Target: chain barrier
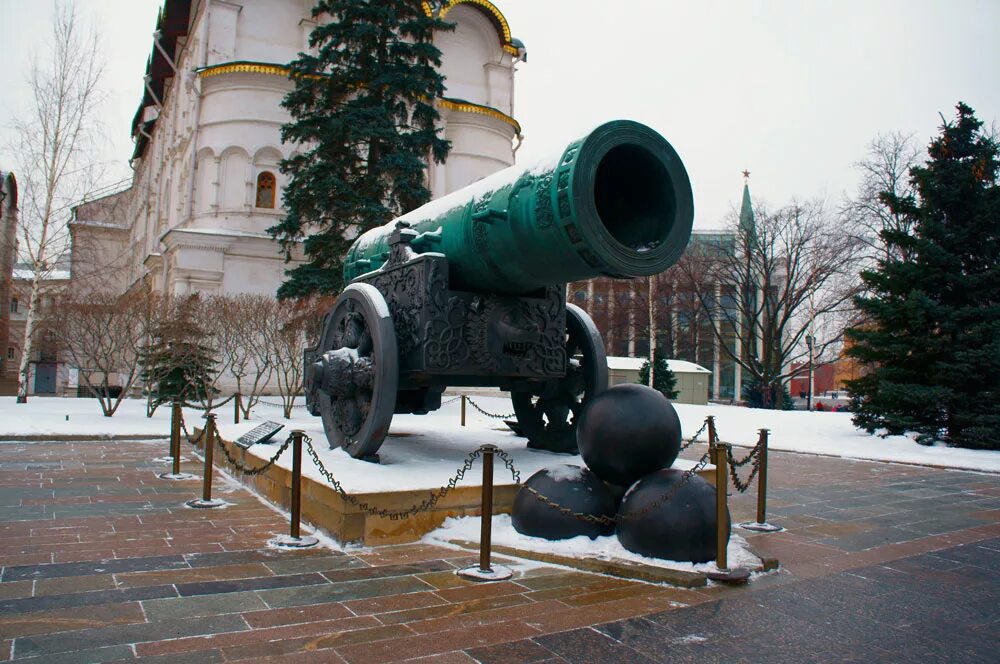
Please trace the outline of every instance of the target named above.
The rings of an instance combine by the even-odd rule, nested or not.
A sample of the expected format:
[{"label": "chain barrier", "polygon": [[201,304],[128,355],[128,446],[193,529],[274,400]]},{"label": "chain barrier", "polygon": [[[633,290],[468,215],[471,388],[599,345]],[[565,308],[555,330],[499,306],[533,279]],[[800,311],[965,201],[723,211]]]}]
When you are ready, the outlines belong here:
[{"label": "chain barrier", "polygon": [[611,517],[594,515],[576,512],[555,502],[543,495],[533,488],[525,485],[524,488],[538,500],[549,507],[554,509],[566,516],[589,523],[594,523],[602,525],[614,525],[620,520],[634,520],[642,517],[673,499],[677,492],[696,474],[708,464],[710,455],[707,451],[693,467],[685,471],[680,481],[673,486],[671,490],[639,511],[622,516]]},{"label": "chain barrier", "polygon": [[213,402],[208,405],[197,404],[184,401],[180,401],[181,406],[201,411],[209,412],[227,404],[236,397],[237,393],[235,393],[221,402]]},{"label": "chain barrier", "polygon": [[[269,402],[262,399],[258,399],[254,405],[264,405],[276,408],[285,408],[285,404],[278,402]],[[290,407],[294,409],[299,408],[307,408],[307,404],[297,404],[293,403]]]},{"label": "chain barrier", "polygon": [[[727,457],[730,477],[734,486],[738,492],[743,493],[747,491],[760,469],[760,457],[761,445],[759,441],[744,458],[740,460],[735,459],[733,455],[731,445],[727,450]],[[745,480],[741,480],[738,475],[736,468],[744,466],[752,461],[752,468]]]},{"label": "chain barrier", "polygon": [[462,398],[461,395],[460,396],[454,397],[445,401],[443,401],[441,405],[442,407],[451,403],[458,401]]},{"label": "chain barrier", "polygon": [[[320,473],[341,497],[344,500],[367,514],[387,518],[394,521],[403,519],[432,508],[464,479],[465,475],[472,467],[476,459],[481,458],[484,447],[478,448],[469,454],[461,466],[447,484],[439,489],[432,491],[430,497],[403,510],[388,510],[376,507],[346,492],[340,483],[322,462],[312,443],[312,439],[307,436],[303,438],[307,452]],[[512,462],[508,463],[509,458],[501,451],[495,451],[504,461],[508,468],[513,468]],[[515,475],[516,481],[519,481],[519,474],[512,470]]]},{"label": "chain barrier", "polygon": [[203,428],[196,439],[192,440],[191,435],[188,430],[182,412],[180,415],[180,425],[184,435],[185,439],[193,446],[197,447],[198,443],[204,438],[205,429]]},{"label": "chain barrier", "polygon": [[685,450],[697,441],[698,436],[706,430],[708,426],[708,421],[707,417],[701,428],[690,438],[687,441],[683,442],[680,448],[680,452]]},{"label": "chain barrier", "polygon": [[256,468],[243,465],[240,461],[233,457],[223,441],[220,435],[216,429],[215,434],[216,444],[222,451],[228,462],[239,472],[244,475],[250,476],[254,476],[262,473],[271,467],[292,442],[294,438],[293,434],[289,434],[285,441],[271,458],[262,466]]},{"label": "chain barrier", "polygon": [[[443,487],[431,491],[430,497],[405,509],[391,510],[377,507],[347,492],[339,481],[325,465],[314,446],[311,438],[304,436],[303,440],[308,454],[319,472],[341,498],[367,514],[387,518],[394,521],[404,519],[432,508],[462,481],[477,459],[481,458],[487,446],[482,446],[469,453],[461,465]],[[533,488],[522,484],[520,471],[516,468],[512,457],[504,450],[489,446],[510,473],[515,485],[525,489],[542,503],[566,516],[589,523],[604,525],[613,525],[623,520],[633,520],[641,518],[672,500],[691,478],[706,467],[710,459],[711,449],[702,455],[698,460],[667,493],[636,512],[610,517],[576,512],[546,497]],[[734,459],[731,448],[727,449],[730,476],[739,493],[745,492],[760,470],[760,442],[742,459]],[[216,430],[215,435],[216,443],[222,450],[227,460],[238,472],[250,476],[262,473],[272,466],[293,441],[291,433],[276,452],[262,467],[248,467],[232,456]],[[744,466],[753,461],[752,470],[745,481],[740,479],[735,469]],[[688,448],[708,426],[707,419],[702,426],[681,448]],[[468,397],[471,404],[483,414],[497,419],[511,417],[492,414],[484,411]],[[187,438],[189,434],[182,416],[181,425]],[[204,429],[198,439],[195,444],[204,436]],[[445,403],[450,403],[462,397],[457,397]]]},{"label": "chain barrier", "polygon": [[509,419],[516,417],[516,413],[504,414],[505,415],[491,413],[483,409],[470,398],[466,396],[466,401],[474,407],[478,412],[487,417],[500,420]]}]

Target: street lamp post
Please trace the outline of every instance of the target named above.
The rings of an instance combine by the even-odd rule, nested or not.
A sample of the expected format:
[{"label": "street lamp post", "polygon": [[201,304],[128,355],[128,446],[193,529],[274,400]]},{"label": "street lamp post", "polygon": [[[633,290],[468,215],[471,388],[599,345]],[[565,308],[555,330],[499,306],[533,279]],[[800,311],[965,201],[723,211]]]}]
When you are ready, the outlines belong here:
[{"label": "street lamp post", "polygon": [[814,337],[811,335],[806,335],[806,342],[808,349],[808,379],[807,402],[807,411],[812,411],[813,381],[813,353]]}]

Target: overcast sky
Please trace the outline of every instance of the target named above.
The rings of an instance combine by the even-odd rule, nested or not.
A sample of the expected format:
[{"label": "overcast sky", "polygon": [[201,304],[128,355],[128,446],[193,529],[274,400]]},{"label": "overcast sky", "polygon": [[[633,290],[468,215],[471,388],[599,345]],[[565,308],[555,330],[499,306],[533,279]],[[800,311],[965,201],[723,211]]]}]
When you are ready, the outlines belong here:
[{"label": "overcast sky", "polygon": [[[916,133],[924,146],[940,123],[939,112],[950,118],[957,100],[966,101],[988,125],[1000,116],[1000,3],[996,0],[851,0],[684,2],[657,0],[493,0],[509,20],[513,35],[526,43],[529,56],[517,74],[515,112],[526,137],[518,159],[530,160],[560,146],[601,121],[629,117],[652,125],[671,141],[687,165],[695,193],[696,227],[717,227],[740,198],[743,168],[750,169],[753,196],[776,207],[792,200],[822,196],[834,202],[857,185],[854,166],[875,133],[892,130]],[[109,153],[123,165],[132,152],[128,125],[139,101],[145,62],[152,45],[151,34],[160,0],[76,0],[82,16],[95,21],[102,33],[109,62],[106,80],[112,95],[104,116],[113,143]],[[48,33],[51,8],[45,1],[0,0],[0,124],[6,124],[25,101],[24,73],[31,52]],[[0,169],[9,168],[10,156],[0,148]]]}]

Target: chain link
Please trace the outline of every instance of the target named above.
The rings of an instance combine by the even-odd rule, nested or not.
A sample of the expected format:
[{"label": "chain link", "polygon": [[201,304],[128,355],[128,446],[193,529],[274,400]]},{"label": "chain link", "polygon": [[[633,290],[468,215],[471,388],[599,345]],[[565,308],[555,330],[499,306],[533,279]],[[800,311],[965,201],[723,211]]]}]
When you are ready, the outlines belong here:
[{"label": "chain link", "polygon": [[691,438],[681,444],[680,451],[684,451],[685,450],[697,441],[698,436],[706,430],[708,426],[708,420],[707,417],[702,426]]},{"label": "chain link", "polygon": [[199,434],[198,437],[191,441],[191,435],[188,431],[186,425],[183,415],[183,413],[180,413],[180,425],[183,432],[185,438],[191,445],[196,447],[203,438],[204,437],[205,429],[203,428]]},{"label": "chain link", "polygon": [[214,402],[208,405],[197,404],[184,401],[178,401],[183,407],[190,408],[195,410],[211,412],[213,410],[223,406],[230,402],[236,397],[236,393],[235,393],[221,402]]},{"label": "chain link", "polygon": [[441,406],[443,407],[444,406],[459,400],[463,397],[457,396],[442,402]]},{"label": "chain link", "polygon": [[670,501],[691,478],[706,467],[709,461],[710,456],[710,452],[706,452],[693,467],[684,472],[681,480],[674,485],[670,491],[640,510],[621,517],[621,520],[634,520],[642,517]]},{"label": "chain link", "polygon": [[681,479],[668,492],[639,511],[625,515],[619,514],[615,517],[610,517],[576,512],[571,509],[559,504],[545,496],[530,486],[524,485],[523,487],[538,500],[549,507],[558,511],[562,514],[581,521],[603,525],[613,525],[620,521],[639,519],[673,499],[676,494],[690,479],[707,465],[710,453],[706,452],[693,467],[685,471]]},{"label": "chain link", "polygon": [[474,407],[478,412],[487,417],[500,420],[515,418],[517,413],[503,414],[505,415],[491,413],[485,410],[478,405],[470,398],[466,396],[466,401]]},{"label": "chain link", "polygon": [[[285,408],[285,404],[280,402],[269,402],[262,399],[258,399],[254,405],[263,405],[272,407],[277,408]],[[297,408],[307,408],[307,404],[294,404],[294,402],[290,407],[294,409]]]},{"label": "chain link", "polygon": [[[403,510],[388,510],[376,507],[346,492],[340,483],[322,462],[312,443],[312,439],[304,436],[307,452],[320,473],[343,499],[367,514],[388,518],[393,521],[400,520],[432,508],[453,489],[454,489],[472,467],[476,459],[480,458],[485,450],[493,446],[481,446],[469,454],[462,465],[444,487],[431,492],[430,497]],[[493,453],[502,452],[493,447]]]},{"label": "chain link", "polygon": [[262,466],[254,468],[243,465],[239,460],[232,456],[229,450],[224,444],[219,432],[216,429],[215,434],[216,444],[222,451],[228,462],[239,472],[244,475],[250,476],[254,476],[262,473],[275,464],[277,460],[292,442],[294,438],[293,434],[289,434],[285,441],[272,457]]},{"label": "chain link", "polygon": [[[759,471],[760,465],[760,459],[761,445],[759,442],[750,452],[747,456],[740,460],[736,460],[732,453],[732,447],[728,446],[726,450],[729,474],[733,484],[739,493],[743,493],[747,491]],[[735,468],[744,466],[752,461],[753,462],[751,471],[745,480],[741,480]]]}]

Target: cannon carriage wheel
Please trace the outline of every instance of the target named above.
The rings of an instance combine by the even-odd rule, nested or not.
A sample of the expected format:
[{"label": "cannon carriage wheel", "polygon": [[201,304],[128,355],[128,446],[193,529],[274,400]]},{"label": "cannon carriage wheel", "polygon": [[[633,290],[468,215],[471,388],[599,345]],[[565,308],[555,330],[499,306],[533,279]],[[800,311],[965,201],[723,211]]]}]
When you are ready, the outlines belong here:
[{"label": "cannon carriage wheel", "polygon": [[361,283],[349,284],[335,302],[326,320],[313,363],[308,372],[307,384],[316,402],[331,449],[342,446],[352,457],[361,458],[374,455],[387,435],[394,411],[398,385],[398,357],[396,336],[388,307],[382,294],[372,285]]},{"label": "cannon carriage wheel", "polygon": [[580,307],[567,303],[566,319],[567,331],[566,337],[567,371],[564,378],[547,381],[541,388],[530,392],[512,392],[511,397],[518,424],[529,439],[529,447],[556,452],[577,453],[576,430],[577,422],[585,403],[607,388],[608,380],[607,361],[601,336],[591,318]]}]

